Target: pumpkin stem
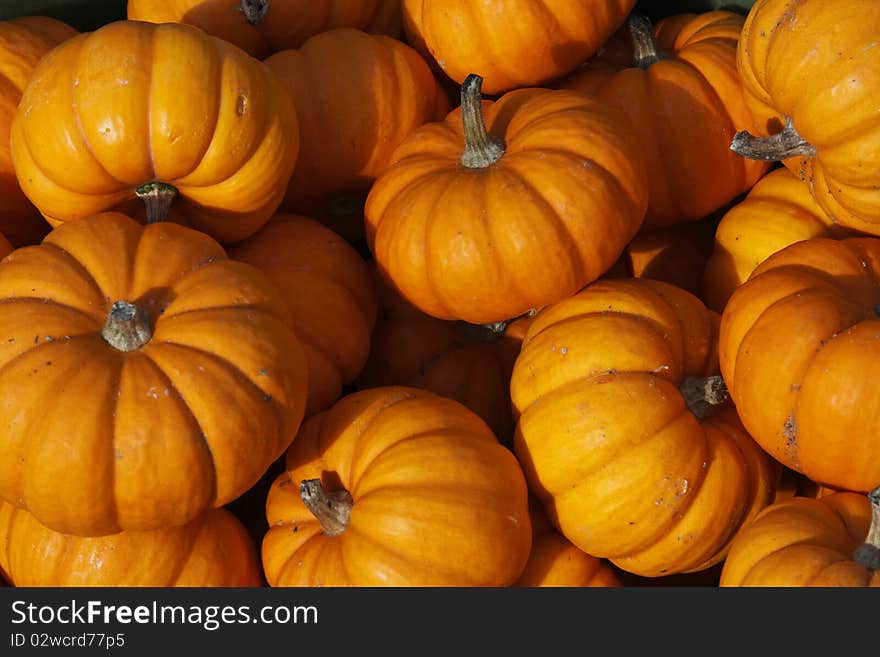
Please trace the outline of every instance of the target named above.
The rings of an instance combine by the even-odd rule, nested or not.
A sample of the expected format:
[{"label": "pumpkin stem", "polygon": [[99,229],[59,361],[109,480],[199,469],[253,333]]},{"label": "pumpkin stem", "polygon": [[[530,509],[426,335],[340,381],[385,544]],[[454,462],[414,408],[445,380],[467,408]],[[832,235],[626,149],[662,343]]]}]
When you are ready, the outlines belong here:
[{"label": "pumpkin stem", "polygon": [[467,168],[487,168],[496,162],[503,156],[505,148],[502,141],[488,134],[482,112],[481,84],[483,80],[481,76],[474,74],[469,74],[464,80],[461,87],[461,113],[465,144],[465,148],[461,158],[462,165]]},{"label": "pumpkin stem", "polygon": [[719,375],[706,377],[687,377],[680,383],[679,388],[684,399],[687,407],[698,419],[702,420],[709,416],[714,408],[725,403],[730,396],[723,378]]},{"label": "pumpkin stem", "polygon": [[627,23],[631,36],[634,50],[633,65],[644,70],[663,59],[660,53],[653,35],[653,26],[650,19],[646,16],[636,12],[632,12],[629,17]]},{"label": "pumpkin stem", "polygon": [[129,302],[120,300],[113,303],[107,320],[101,334],[104,340],[113,347],[120,351],[127,352],[135,351],[148,343],[152,336],[152,330],[148,314],[144,310]]},{"label": "pumpkin stem", "polygon": [[241,0],[238,9],[244,16],[248,24],[255,27],[265,16],[269,9],[269,0]]},{"label": "pumpkin stem", "polygon": [[336,536],[342,534],[348,528],[353,501],[349,492],[344,489],[328,493],[323,489],[320,479],[302,480],[300,487],[300,495],[304,504],[319,522],[325,535],[330,536]]},{"label": "pumpkin stem", "polygon": [[872,518],[866,539],[862,545],[854,551],[852,559],[871,571],[880,571],[880,485],[868,493],[867,496],[872,508]]},{"label": "pumpkin stem", "polygon": [[148,182],[138,187],[135,191],[137,197],[144,201],[146,206],[147,216],[146,222],[149,224],[166,221],[170,208],[179,191],[173,186],[169,184],[161,182]]},{"label": "pumpkin stem", "polygon": [[483,324],[474,324],[463,321],[458,322],[459,329],[466,338],[479,342],[495,342],[501,339],[504,335],[509,325],[522,318],[533,317],[537,314],[537,309],[533,308],[518,316],[511,319]]},{"label": "pumpkin stem", "polygon": [[766,137],[757,137],[746,131],[736,133],[730,145],[730,150],[744,157],[755,160],[770,161],[778,161],[797,156],[812,158],[816,156],[818,149],[801,137],[794,126],[792,119],[789,116],[786,120],[784,127],[779,133]]}]

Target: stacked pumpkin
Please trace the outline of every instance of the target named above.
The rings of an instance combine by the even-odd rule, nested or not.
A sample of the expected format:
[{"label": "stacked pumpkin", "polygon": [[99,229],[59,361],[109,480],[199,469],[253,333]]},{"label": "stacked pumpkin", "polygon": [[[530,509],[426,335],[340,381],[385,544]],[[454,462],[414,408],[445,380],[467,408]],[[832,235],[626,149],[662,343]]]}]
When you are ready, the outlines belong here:
[{"label": "stacked pumpkin", "polygon": [[[565,3],[509,2],[502,16],[485,0],[445,3],[426,0],[227,2],[130,0],[127,17],[84,34],[45,18],[0,24],[0,75],[10,145],[3,185],[18,214],[0,219],[12,242],[0,256],[0,570],[13,585],[390,586],[630,586],[681,576],[704,577],[712,585],[877,585],[880,522],[877,357],[880,260],[875,127],[868,121],[880,80],[869,62],[866,24],[880,27],[880,10],[868,0],[797,4],[757,0],[747,17],[726,11],[667,16],[653,24],[627,0],[581,0]],[[845,58],[817,28],[832,17],[849,48]],[[257,521],[229,512],[250,495],[260,512]],[[801,82],[810,79],[834,85],[829,99]],[[792,58],[811,67],[790,75]]]}]

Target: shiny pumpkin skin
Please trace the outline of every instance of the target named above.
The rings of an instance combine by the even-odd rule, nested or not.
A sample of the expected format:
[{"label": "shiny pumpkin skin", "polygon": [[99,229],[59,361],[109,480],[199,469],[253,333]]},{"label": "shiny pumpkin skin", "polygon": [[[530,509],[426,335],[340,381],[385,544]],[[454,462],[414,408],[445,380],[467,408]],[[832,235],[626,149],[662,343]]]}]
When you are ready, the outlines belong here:
[{"label": "shiny pumpkin skin", "polygon": [[389,164],[394,149],[413,131],[427,122],[441,120],[450,110],[449,100],[426,63],[416,51],[401,41],[382,35],[371,35],[355,29],[340,28],[313,36],[298,49],[278,52],[264,61],[287,91],[296,108],[300,131],[300,154],[283,202],[284,210],[322,218],[334,201],[351,197],[364,198],[375,179]]},{"label": "shiny pumpkin skin", "polygon": [[310,217],[278,213],[253,236],[227,248],[228,257],[257,267],[271,280],[289,307],[297,335],[305,351],[308,364],[308,397],[306,417],[327,408],[341,396],[344,384],[351,383],[364,366],[370,352],[371,336],[378,310],[377,292],[370,268],[357,251],[338,235]]},{"label": "shiny pumpkin skin", "polygon": [[[118,21],[72,38],[43,58],[34,70],[11,126],[11,153],[21,189],[52,225],[111,209],[131,209],[142,204],[134,197],[137,187],[152,180],[171,184],[180,191],[171,215],[225,243],[246,238],[267,222],[279,205],[298,155],[299,137],[295,109],[283,88],[263,64],[233,46],[189,25]],[[181,61],[186,62],[186,74],[181,74]]]},{"label": "shiny pumpkin skin", "polygon": [[645,279],[598,281],[571,298],[540,311],[527,332],[511,378],[511,397],[518,420],[514,447],[532,492],[543,502],[549,518],[565,537],[588,554],[608,559],[624,571],[649,577],[704,570],[721,561],[735,533],[772,500],[777,468],[744,431],[730,405],[721,406],[701,421],[687,407],[678,386],[685,376],[702,377],[717,373],[717,316],[691,294],[666,283]]},{"label": "shiny pumpkin skin", "polygon": [[257,549],[244,527],[230,512],[222,508],[211,509],[185,525],[164,527],[149,531],[131,531],[99,537],[82,537],[55,532],[41,524],[28,511],[0,501],[0,570],[16,587],[259,587],[263,582]]},{"label": "shiny pumpkin skin", "polygon": [[[736,67],[736,53],[743,17],[727,10],[698,14],[678,14],[659,21],[654,27],[655,42],[663,58],[643,69],[628,62],[618,62],[619,54],[613,47],[607,57],[597,56],[558,85],[592,94],[625,112],[638,132],[648,169],[650,200],[645,220],[645,226],[665,226],[702,219],[750,189],[768,169],[768,163],[746,159],[732,152],[728,147],[736,132],[750,126],[750,119]],[[623,41],[623,33],[614,38]]]},{"label": "shiny pumpkin skin", "polygon": [[816,237],[839,238],[856,235],[854,231],[847,230],[835,224],[814,201],[808,188],[785,167],[770,172],[755,185],[744,199],[725,213],[716,230],[713,251],[706,264],[702,282],[702,297],[710,308],[721,312],[734,290],[744,283],[759,264],[772,254],[798,241]]},{"label": "shiny pumpkin skin", "polygon": [[880,360],[879,315],[880,293],[877,281],[880,270],[880,239],[863,237],[838,240],[815,238],[795,243],[772,255],[756,268],[750,279],[733,293],[723,312],[719,337],[720,367],[744,425],[759,444],[777,460],[819,484],[856,492],[871,490],[880,480],[880,428],[871,409],[880,408],[880,386],[874,373]]},{"label": "shiny pumpkin skin", "polygon": [[[528,559],[531,537],[526,484],[516,459],[496,438],[479,417],[459,403],[417,388],[389,386],[349,394],[328,410],[307,420],[286,455],[287,472],[280,475],[270,490],[265,508],[270,529],[262,542],[263,570],[270,586],[509,586],[518,578]],[[321,478],[328,490],[347,489],[353,498],[349,527],[338,536],[328,536],[300,499],[300,481]]]},{"label": "shiny pumpkin skin", "polygon": [[401,19],[400,0],[270,0],[268,13],[255,25],[250,25],[240,10],[240,0],[127,0],[127,19],[158,23],[171,22],[187,23],[203,29],[207,33],[233,43],[258,59],[263,59],[278,51],[300,47],[310,36],[341,27],[350,27],[374,33],[396,36],[401,32]]},{"label": "shiny pumpkin skin", "polygon": [[800,136],[817,148],[815,157],[795,156],[782,160],[808,187],[817,203],[835,223],[865,233],[880,236],[880,189],[877,185],[876,172],[880,167],[880,126],[876,121],[880,70],[877,66],[876,36],[880,29],[880,5],[872,0],[825,0],[821,2],[792,2],[788,0],[757,0],[747,16],[738,50],[738,66],[752,119],[750,132],[761,137],[778,133],[789,117]]},{"label": "shiny pumpkin skin", "polygon": [[[0,262],[0,329],[5,338],[0,344],[0,447],[0,498],[29,511],[46,526],[64,533],[93,536],[186,523],[207,509],[227,503],[249,489],[288,446],[299,428],[306,402],[306,360],[282,300],[263,274],[249,265],[228,260],[220,245],[205,235],[177,224],[157,223],[145,227],[119,213],[107,213],[66,223],[53,230],[40,245],[20,248]],[[135,351],[122,352],[102,338],[102,329],[116,300],[133,301],[152,323],[152,339]]]},{"label": "shiny pumpkin skin", "polygon": [[570,72],[596,52],[622,23],[635,4],[635,0],[506,0],[503,11],[493,0],[403,0],[403,21],[408,40],[430,56],[451,79],[460,84],[469,73],[477,73],[484,78],[484,91],[489,94],[497,94],[517,88],[536,86]]},{"label": "shiny pumpkin skin", "polygon": [[837,492],[819,498],[793,497],[765,508],[735,540],[724,563],[720,583],[721,587],[880,587],[880,571],[871,571],[852,559],[852,552],[865,541],[871,519],[871,508],[866,496],[852,492]]},{"label": "shiny pumpkin skin", "polygon": [[609,269],[641,226],[647,204],[647,180],[640,146],[626,118],[607,105],[577,91],[534,89],[515,90],[492,102],[483,100],[482,110],[489,136],[503,140],[506,150],[500,159],[486,168],[464,168],[460,159],[465,146],[460,108],[452,111],[443,122],[422,126],[399,146],[388,169],[378,178],[367,197],[365,212],[366,237],[384,278],[409,302],[429,315],[442,319],[459,319],[476,324],[507,320],[571,295]]},{"label": "shiny pumpkin skin", "polygon": [[78,31],[63,22],[49,17],[39,16],[27,16],[14,19],[0,21],[0,200],[0,230],[16,246],[36,243],[48,232],[49,226],[21,190],[14,170],[9,144],[10,126],[25,86],[34,68],[42,57],[61,42],[76,35]]}]

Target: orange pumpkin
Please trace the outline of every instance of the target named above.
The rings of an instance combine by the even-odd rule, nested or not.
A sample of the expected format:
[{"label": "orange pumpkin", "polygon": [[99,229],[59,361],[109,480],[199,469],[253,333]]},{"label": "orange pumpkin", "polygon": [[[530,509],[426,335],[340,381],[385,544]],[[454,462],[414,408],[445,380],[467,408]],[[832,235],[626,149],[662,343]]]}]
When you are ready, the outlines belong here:
[{"label": "orange pumpkin", "polygon": [[178,22],[194,25],[241,48],[258,59],[264,59],[274,52],[299,47],[311,36],[340,27],[353,27],[367,32],[398,36],[401,31],[401,15],[400,0],[271,0],[210,0],[127,0],[127,19],[157,23]]},{"label": "orange pumpkin", "polygon": [[533,496],[529,498],[529,508],[533,533],[532,546],[528,562],[516,585],[522,587],[613,587],[622,586],[612,566],[586,553],[576,547],[559,533],[549,522],[540,504]]},{"label": "orange pumpkin", "polygon": [[649,21],[638,13],[630,17],[626,31],[631,34],[633,59],[622,64],[613,60],[619,56],[612,47],[607,58],[600,55],[558,85],[592,94],[626,113],[637,131],[647,163],[650,199],[645,221],[646,226],[663,226],[701,219],[718,210],[754,185],[767,170],[767,163],[742,158],[730,151],[729,145],[737,130],[747,126],[750,120],[736,68],[736,49],[744,18],[727,10],[698,14],[678,14],[661,20],[653,29]]},{"label": "orange pumpkin", "polygon": [[725,561],[720,582],[721,587],[880,587],[880,486],[866,496],[852,492],[839,492],[818,498],[795,497],[765,508],[735,540]]},{"label": "orange pumpkin", "polygon": [[746,198],[729,210],[719,222],[715,235],[713,251],[706,264],[702,282],[702,297],[709,307],[721,313],[734,290],[744,283],[757,266],[772,254],[793,243],[814,237],[831,237],[840,238],[856,234],[835,224],[814,201],[807,187],[786,168],[779,168],[769,173],[754,186]]},{"label": "orange pumpkin", "polygon": [[131,209],[137,191],[143,184],[159,182],[172,186],[179,193],[174,210],[185,222],[221,241],[236,241],[255,233],[277,209],[296,161],[299,138],[295,110],[284,89],[264,65],[233,46],[188,25],[118,21],[68,40],[40,61],[26,86],[11,128],[11,152],[18,180],[24,192],[52,225],[114,208]]},{"label": "orange pumpkin", "polygon": [[781,161],[807,185],[817,203],[834,223],[865,233],[880,235],[880,191],[876,173],[880,168],[880,124],[876,121],[880,80],[875,37],[880,30],[880,4],[873,0],[824,0],[820,2],[792,2],[788,0],[758,0],[752,7],[744,24],[738,51],[738,66],[752,120],[750,127],[754,136],[745,131],[737,135],[731,147],[745,157]]},{"label": "orange pumpkin", "polygon": [[304,348],[308,365],[308,399],[305,415],[311,415],[332,405],[342,394],[343,385],[351,382],[363,368],[369,354],[371,333],[376,321],[378,300],[370,269],[355,249],[333,232],[314,220],[303,216],[278,214],[252,237],[228,248],[230,258],[253,265],[263,271],[275,285],[289,308],[297,334]]},{"label": "orange pumpkin", "polygon": [[395,152],[392,165],[378,178],[367,198],[365,213],[367,240],[384,277],[409,302],[431,316],[480,324],[507,320],[569,296],[610,268],[642,224],[647,201],[647,180],[640,146],[626,118],[609,106],[586,95],[568,90],[522,89],[508,93],[493,103],[481,101],[479,76],[472,76],[462,86],[462,105],[440,123],[426,125],[412,134]]},{"label": "orange pumpkin", "polygon": [[306,402],[306,357],[292,329],[285,305],[264,275],[249,265],[228,260],[218,242],[196,231],[170,222],[143,226],[119,213],[106,213],[65,223],[49,233],[42,245],[19,248],[0,263],[0,426],[0,498],[29,511],[48,528],[65,533],[92,536],[187,523],[205,510],[232,501],[253,485],[272,462],[282,455],[299,428]]},{"label": "orange pumpkin", "polygon": [[28,16],[9,20],[0,21],[0,200],[0,230],[17,246],[35,243],[44,237],[50,227],[20,189],[15,173],[9,147],[10,126],[21,97],[22,92],[34,68],[42,57],[61,42],[77,34],[77,30],[58,20],[42,16]]},{"label": "orange pumpkin", "polygon": [[149,531],[128,531],[101,537],[84,537],[62,534],[43,526],[27,511],[0,501],[0,571],[17,587],[261,587],[263,580],[256,547],[242,524],[227,510],[220,508],[210,510],[185,525],[164,527]]},{"label": "orange pumpkin", "polygon": [[496,94],[517,88],[537,85],[569,73],[598,50],[622,23],[635,4],[635,0],[506,0],[502,10],[494,0],[403,0],[404,29],[410,42],[429,55],[451,79],[460,85],[471,72],[482,76],[486,93]]},{"label": "orange pumpkin", "polygon": [[722,317],[719,344],[720,366],[742,421],[758,443],[778,461],[818,483],[855,492],[868,492],[880,479],[880,427],[873,414],[880,405],[880,285],[880,238],[827,239],[813,238],[790,245],[766,259],[729,299]]},{"label": "orange pumpkin", "polygon": [[625,571],[649,577],[704,570],[721,561],[738,530],[771,501],[778,469],[742,428],[731,405],[724,403],[723,385],[716,373],[717,316],[692,295],[669,284],[644,278],[598,281],[570,298],[540,311],[528,329],[511,378],[511,397],[518,420],[514,446],[532,492],[543,502],[549,518],[565,537],[586,553],[608,559]]},{"label": "orange pumpkin", "polygon": [[525,480],[512,452],[501,446],[481,418],[459,403],[420,389],[392,386],[357,392],[343,398],[332,408],[307,420],[286,455],[287,471],[278,477],[269,492],[266,508],[269,530],[261,544],[264,570],[270,586],[507,586],[513,584],[525,566],[532,542]]}]

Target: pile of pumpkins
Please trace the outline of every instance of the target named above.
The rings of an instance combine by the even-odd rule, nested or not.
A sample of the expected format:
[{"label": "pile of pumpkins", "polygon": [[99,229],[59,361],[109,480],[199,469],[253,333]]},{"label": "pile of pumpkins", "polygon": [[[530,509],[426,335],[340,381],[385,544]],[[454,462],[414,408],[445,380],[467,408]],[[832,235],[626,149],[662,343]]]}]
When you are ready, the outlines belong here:
[{"label": "pile of pumpkins", "polygon": [[880,586],[880,55],[880,4],[873,0],[757,0],[741,13],[714,10],[649,19],[632,0],[570,0],[558,3],[478,0],[267,1],[129,0],[126,17],[84,33],[46,15],[0,21],[0,414],[0,572],[12,586]]}]

